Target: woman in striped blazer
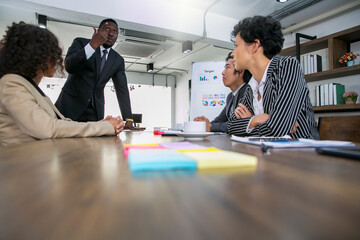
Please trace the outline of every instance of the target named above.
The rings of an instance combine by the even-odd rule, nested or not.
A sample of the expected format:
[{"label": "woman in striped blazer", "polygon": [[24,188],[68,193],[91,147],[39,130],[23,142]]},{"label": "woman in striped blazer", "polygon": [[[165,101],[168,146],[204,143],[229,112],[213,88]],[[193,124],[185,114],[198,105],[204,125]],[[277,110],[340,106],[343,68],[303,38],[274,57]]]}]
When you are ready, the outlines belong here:
[{"label": "woman in striped blazer", "polygon": [[309,96],[309,91],[300,66],[297,60],[290,57],[280,58],[277,54],[281,51],[284,40],[281,30],[281,26],[279,22],[270,17],[256,16],[250,18],[246,18],[239,22],[234,28],[232,34],[235,39],[235,48],[233,52],[235,64],[237,70],[243,70],[247,69],[252,73],[253,77],[248,84],[252,87],[245,94],[242,102],[231,117],[228,126],[228,130],[230,134],[242,136],[250,135],[271,136],[280,136],[289,135],[293,138],[300,138],[319,139],[318,131],[315,124],[313,111]]}]

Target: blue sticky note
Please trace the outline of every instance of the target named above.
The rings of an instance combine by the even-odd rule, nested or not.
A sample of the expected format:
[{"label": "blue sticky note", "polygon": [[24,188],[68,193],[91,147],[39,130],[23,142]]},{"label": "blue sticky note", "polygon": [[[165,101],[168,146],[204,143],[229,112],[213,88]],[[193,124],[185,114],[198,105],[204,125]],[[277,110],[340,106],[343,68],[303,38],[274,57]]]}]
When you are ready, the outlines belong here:
[{"label": "blue sticky note", "polygon": [[189,169],[196,169],[197,165],[195,161],[188,157],[180,153],[175,150],[167,149],[130,149],[128,157],[128,160],[130,171],[134,172],[139,171],[164,170]]}]

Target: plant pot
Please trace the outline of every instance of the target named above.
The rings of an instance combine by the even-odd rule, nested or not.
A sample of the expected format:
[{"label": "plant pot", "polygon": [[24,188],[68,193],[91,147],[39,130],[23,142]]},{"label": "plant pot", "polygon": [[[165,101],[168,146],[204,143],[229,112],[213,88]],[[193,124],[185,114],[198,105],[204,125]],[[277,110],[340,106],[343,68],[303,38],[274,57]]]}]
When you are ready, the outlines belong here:
[{"label": "plant pot", "polygon": [[345,99],[345,103],[348,104],[355,104],[357,100],[357,97],[353,99],[349,97]]},{"label": "plant pot", "polygon": [[347,64],[347,66],[351,66],[355,65],[355,61],[348,61]]}]

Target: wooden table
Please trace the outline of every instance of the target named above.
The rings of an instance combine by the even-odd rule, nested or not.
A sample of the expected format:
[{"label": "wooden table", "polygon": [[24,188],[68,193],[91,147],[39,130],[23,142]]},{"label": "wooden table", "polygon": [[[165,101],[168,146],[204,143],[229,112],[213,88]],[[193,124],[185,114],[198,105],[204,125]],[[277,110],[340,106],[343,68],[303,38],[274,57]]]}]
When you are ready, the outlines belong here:
[{"label": "wooden table", "polygon": [[57,239],[61,240],[80,239],[208,239],[360,239],[360,161],[317,155],[313,149],[291,150],[272,150],[270,155],[263,154],[258,147],[230,141],[228,135],[219,135],[208,137],[198,144],[255,155],[259,158],[256,168],[245,168],[231,171],[193,172],[182,171],[155,173],[131,174],[123,155],[123,143],[154,143],[185,140],[180,137],[168,137],[154,136],[149,132],[126,132],[117,137],[64,139],[39,141],[18,146],[0,148],[0,240],[23,239]]}]

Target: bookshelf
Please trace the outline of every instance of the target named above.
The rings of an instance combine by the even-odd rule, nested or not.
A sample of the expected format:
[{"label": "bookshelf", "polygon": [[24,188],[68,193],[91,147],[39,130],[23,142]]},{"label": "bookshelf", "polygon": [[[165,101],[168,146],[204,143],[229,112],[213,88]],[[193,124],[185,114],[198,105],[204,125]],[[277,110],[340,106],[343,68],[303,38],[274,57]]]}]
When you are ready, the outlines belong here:
[{"label": "bookshelf", "polygon": [[337,105],[319,106],[313,106],[313,109],[315,113],[335,112],[345,112],[356,111],[360,111],[360,104],[339,104],[341,105]]},{"label": "bookshelf", "polygon": [[[356,42],[360,41],[360,25],[355,27],[351,28],[332,34],[300,44],[300,48],[301,54],[306,54],[325,49],[328,54],[328,59],[323,58],[322,61],[328,61],[329,69],[324,71],[305,75],[306,82],[314,82],[322,80],[328,80],[341,77],[356,75],[360,74],[360,64],[353,66],[346,66],[346,64],[340,64],[338,61],[343,54],[350,51],[350,44]],[[349,105],[343,104],[341,105],[315,106],[313,108],[315,113],[341,112],[360,111],[360,104]],[[296,56],[296,45],[282,50],[280,54],[282,56]]]},{"label": "bookshelf", "polygon": [[[343,54],[350,51],[350,44],[354,42],[360,41],[360,25],[355,27],[345,30],[320,38],[303,43],[300,48],[301,50],[301,54],[311,53],[312,52],[323,49],[328,49],[328,56],[329,70],[324,71],[305,75],[306,80],[310,82],[347,76],[353,75],[360,74],[360,65],[348,67],[344,64],[340,64],[338,61]],[[280,54],[282,56],[296,56],[296,46],[294,46],[289,48],[283,49]],[[324,58],[323,61],[327,61]]]},{"label": "bookshelf", "polygon": [[306,81],[308,82],[312,82],[316,81],[329,79],[348,76],[359,74],[360,74],[360,64],[357,65],[353,65],[355,66],[336,68],[336,69],[319,72],[305,75]]}]

